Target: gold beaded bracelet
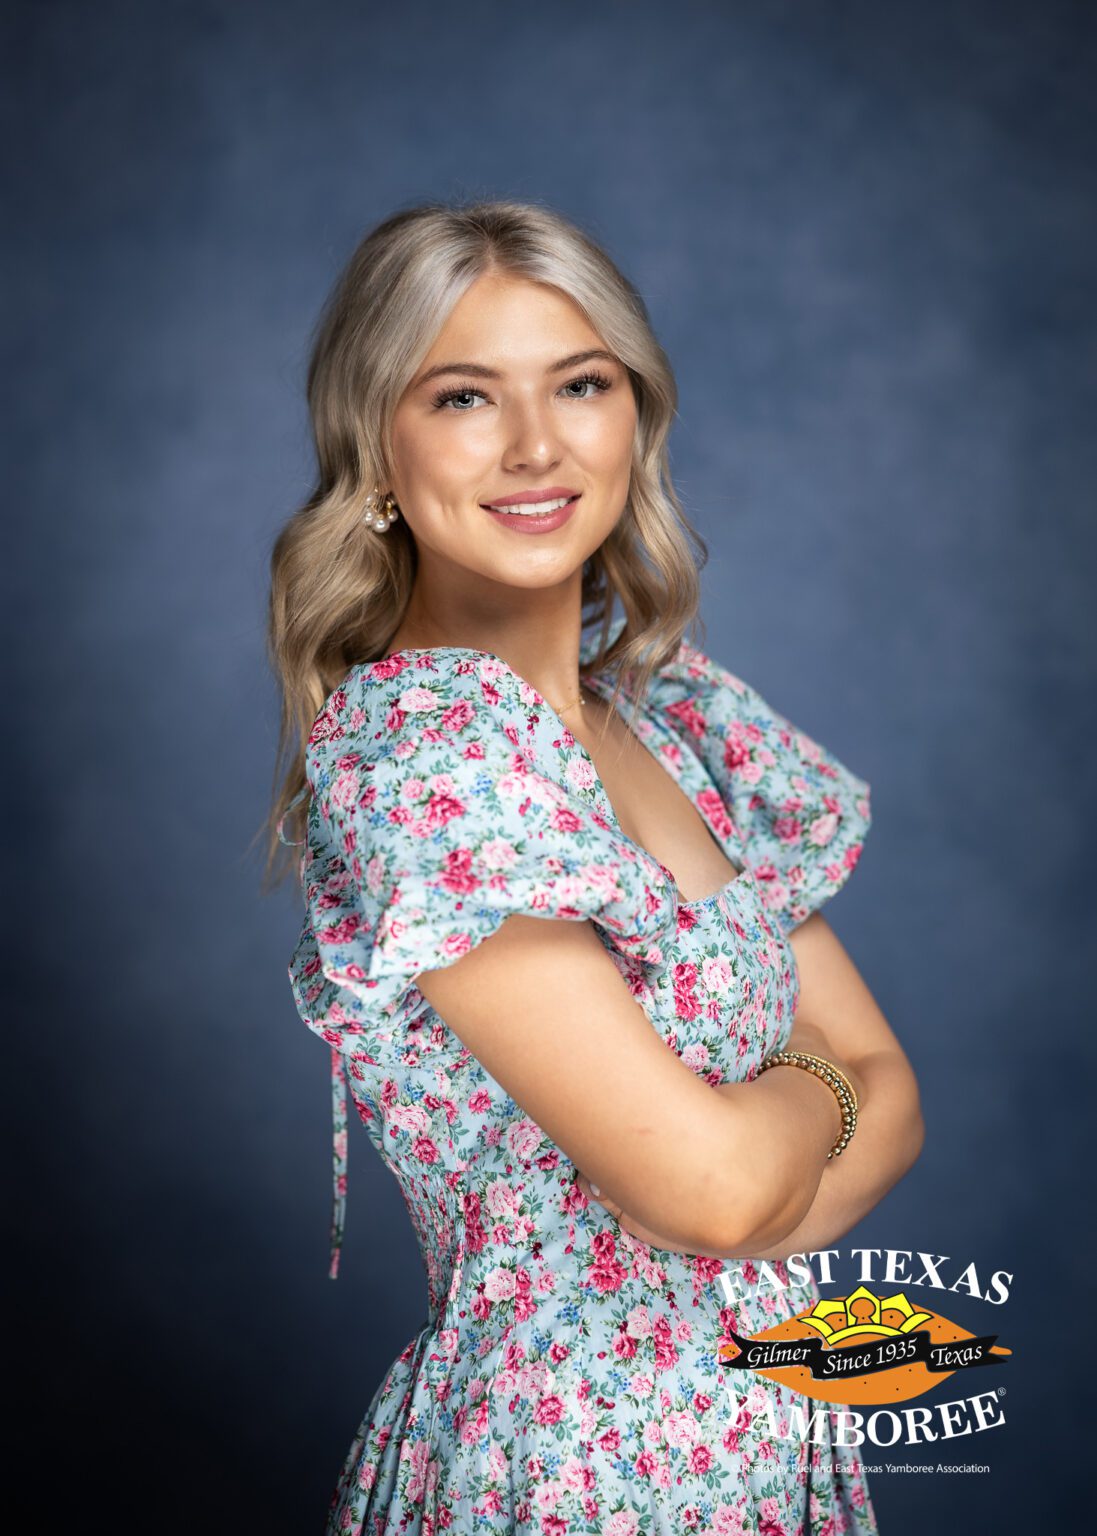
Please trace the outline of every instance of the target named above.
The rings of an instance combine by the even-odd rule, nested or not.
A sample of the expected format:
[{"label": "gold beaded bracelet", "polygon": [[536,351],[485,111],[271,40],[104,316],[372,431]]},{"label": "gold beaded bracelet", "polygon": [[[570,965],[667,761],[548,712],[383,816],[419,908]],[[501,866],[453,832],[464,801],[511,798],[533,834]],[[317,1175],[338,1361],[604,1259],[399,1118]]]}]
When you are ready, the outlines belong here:
[{"label": "gold beaded bracelet", "polygon": [[842,1118],[842,1127],[835,1144],[827,1155],[828,1159],[840,1155],[850,1140],[856,1128],[858,1107],[857,1095],[847,1077],[831,1062],[814,1054],[800,1051],[781,1050],[772,1053],[762,1062],[760,1072],[779,1065],[793,1065],[809,1071],[828,1084],[838,1099]]}]

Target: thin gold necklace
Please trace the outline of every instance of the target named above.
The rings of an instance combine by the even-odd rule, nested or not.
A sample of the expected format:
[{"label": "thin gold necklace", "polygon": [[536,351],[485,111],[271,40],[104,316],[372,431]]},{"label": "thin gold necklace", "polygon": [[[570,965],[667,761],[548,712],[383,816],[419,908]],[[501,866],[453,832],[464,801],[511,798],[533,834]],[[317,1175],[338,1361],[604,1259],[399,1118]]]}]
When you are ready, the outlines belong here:
[{"label": "thin gold necklace", "polygon": [[556,712],[561,715],[564,710],[572,708],[577,701],[583,708],[587,703],[581,691],[577,698],[562,706],[556,707]]}]

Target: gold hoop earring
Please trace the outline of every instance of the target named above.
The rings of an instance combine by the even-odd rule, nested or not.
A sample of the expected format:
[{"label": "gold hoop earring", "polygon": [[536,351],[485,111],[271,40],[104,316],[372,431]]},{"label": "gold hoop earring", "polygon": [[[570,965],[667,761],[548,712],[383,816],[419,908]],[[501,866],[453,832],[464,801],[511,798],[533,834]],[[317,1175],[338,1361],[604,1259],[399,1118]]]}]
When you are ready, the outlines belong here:
[{"label": "gold hoop earring", "polygon": [[379,506],[380,488],[375,486],[373,490],[366,498],[366,509],[362,519],[366,526],[379,533],[384,532],[400,514],[391,493],[387,493],[383,501]]}]

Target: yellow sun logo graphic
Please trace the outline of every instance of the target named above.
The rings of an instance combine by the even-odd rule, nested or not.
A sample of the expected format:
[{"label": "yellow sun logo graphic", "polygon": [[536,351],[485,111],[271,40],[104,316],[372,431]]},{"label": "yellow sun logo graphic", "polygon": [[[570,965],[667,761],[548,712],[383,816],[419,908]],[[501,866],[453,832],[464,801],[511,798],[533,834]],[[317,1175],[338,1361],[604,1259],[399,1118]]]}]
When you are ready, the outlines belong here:
[{"label": "yellow sun logo graphic", "polygon": [[829,1345],[840,1345],[849,1339],[869,1335],[897,1338],[932,1320],[932,1314],[913,1308],[904,1293],[898,1292],[886,1297],[879,1297],[861,1284],[844,1299],[819,1300],[809,1312],[800,1315],[800,1321],[819,1335]]}]

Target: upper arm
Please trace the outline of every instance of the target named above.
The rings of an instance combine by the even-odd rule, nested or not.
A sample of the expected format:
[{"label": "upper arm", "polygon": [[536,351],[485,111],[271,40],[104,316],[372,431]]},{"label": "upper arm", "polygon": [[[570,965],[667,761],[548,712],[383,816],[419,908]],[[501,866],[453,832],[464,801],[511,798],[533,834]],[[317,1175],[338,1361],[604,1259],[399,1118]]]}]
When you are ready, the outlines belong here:
[{"label": "upper arm", "polygon": [[883,1054],[891,1058],[913,1116],[920,1118],[918,1089],[913,1069],[900,1043],[859,970],[825,917],[817,910],[789,934],[799,975],[799,996],[796,1015],[822,1030],[840,1057],[854,1066],[868,1057]]},{"label": "upper arm", "polygon": [[416,985],[449,1027],[520,1106],[586,1175],[644,1224],[676,1237],[685,1248],[704,1252],[715,1212],[729,1200],[728,1106],[666,1046],[639,1005],[589,922],[557,921],[517,914],[456,963],[418,975]]}]

